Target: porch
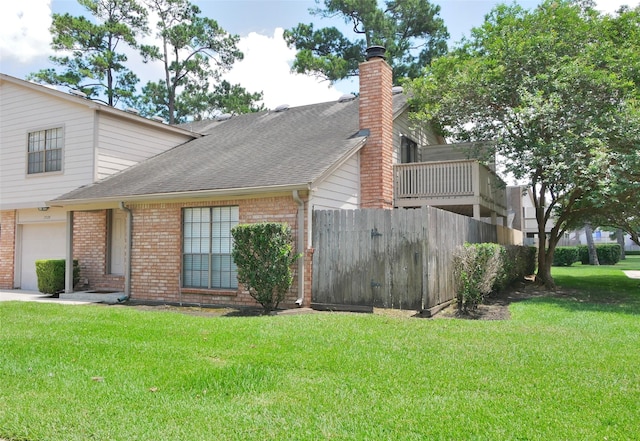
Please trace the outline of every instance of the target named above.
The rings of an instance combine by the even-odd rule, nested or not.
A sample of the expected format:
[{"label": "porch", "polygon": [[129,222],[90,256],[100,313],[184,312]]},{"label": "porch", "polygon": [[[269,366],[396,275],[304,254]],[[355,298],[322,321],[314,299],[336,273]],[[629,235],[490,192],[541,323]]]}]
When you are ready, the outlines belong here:
[{"label": "porch", "polygon": [[475,160],[453,160],[445,161],[398,164],[394,165],[394,207],[405,208],[431,206],[478,219],[485,217],[491,217],[495,225],[498,216],[506,218],[507,214],[506,185],[502,179],[488,167]]}]

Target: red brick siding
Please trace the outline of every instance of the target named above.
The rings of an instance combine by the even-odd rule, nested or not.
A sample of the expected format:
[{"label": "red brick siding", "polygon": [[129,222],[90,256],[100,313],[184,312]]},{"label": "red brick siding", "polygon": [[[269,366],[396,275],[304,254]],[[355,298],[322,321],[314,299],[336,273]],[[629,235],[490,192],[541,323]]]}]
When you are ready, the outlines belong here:
[{"label": "red brick siding", "polygon": [[0,289],[11,289],[14,287],[15,255],[16,225],[16,210],[0,211]]},{"label": "red brick siding", "polygon": [[[239,207],[239,223],[255,223],[265,221],[285,222],[291,226],[294,242],[297,234],[297,205],[291,196],[276,197],[259,198],[218,201],[206,201],[195,203],[133,204],[130,207],[133,213],[133,235],[131,282],[131,297],[135,300],[174,303],[219,304],[245,306],[256,306],[256,301],[241,287],[237,290],[208,290],[185,288],[180,288],[182,237],[182,207],[223,206],[235,205]],[[298,294],[297,283],[297,266],[293,269],[296,274],[291,288],[282,306],[293,306]],[[309,270],[304,271],[310,275]]]},{"label": "red brick siding", "polygon": [[76,288],[97,290],[106,289],[123,291],[124,287],[124,277],[115,275],[107,274],[107,209],[87,212],[74,212],[73,221],[73,256],[79,261],[80,269],[80,285]]},{"label": "red brick siding", "polygon": [[388,64],[381,58],[375,58],[361,64],[359,69],[360,87],[360,108],[359,117],[361,129],[369,129],[370,133],[365,146],[361,151],[360,164],[361,196],[361,208],[393,208],[393,115],[392,92],[392,71]]}]

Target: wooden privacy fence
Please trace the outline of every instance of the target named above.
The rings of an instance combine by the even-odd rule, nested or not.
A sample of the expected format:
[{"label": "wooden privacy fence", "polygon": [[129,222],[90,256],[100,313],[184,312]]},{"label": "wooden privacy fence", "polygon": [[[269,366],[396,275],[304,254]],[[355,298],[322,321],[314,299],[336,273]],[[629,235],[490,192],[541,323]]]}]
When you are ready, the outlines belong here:
[{"label": "wooden privacy fence", "polygon": [[474,243],[491,242],[507,244],[516,243],[521,237],[518,232],[431,207],[395,210],[372,209],[313,211],[313,273],[312,306],[321,309],[370,310],[374,307],[414,310],[427,310],[450,301],[455,297],[452,261],[453,250],[467,242]]}]

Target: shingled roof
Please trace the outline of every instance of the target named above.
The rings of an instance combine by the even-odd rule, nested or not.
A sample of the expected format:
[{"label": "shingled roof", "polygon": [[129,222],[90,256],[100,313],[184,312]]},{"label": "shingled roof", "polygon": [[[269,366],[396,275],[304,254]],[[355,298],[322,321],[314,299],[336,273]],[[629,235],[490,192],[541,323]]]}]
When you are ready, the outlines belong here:
[{"label": "shingled roof", "polygon": [[[74,190],[55,199],[53,203],[68,203],[106,199],[130,200],[140,196],[167,195],[179,195],[192,192],[221,191],[231,192],[235,190],[281,188],[310,185],[335,165],[354,153],[364,144],[367,136],[359,131],[358,110],[358,99],[344,102],[330,102],[291,108],[281,111],[267,111],[236,116],[223,121],[202,121],[189,124],[185,127],[206,135],[169,150],[98,182]],[[405,95],[394,95],[394,117],[407,105]]]}]

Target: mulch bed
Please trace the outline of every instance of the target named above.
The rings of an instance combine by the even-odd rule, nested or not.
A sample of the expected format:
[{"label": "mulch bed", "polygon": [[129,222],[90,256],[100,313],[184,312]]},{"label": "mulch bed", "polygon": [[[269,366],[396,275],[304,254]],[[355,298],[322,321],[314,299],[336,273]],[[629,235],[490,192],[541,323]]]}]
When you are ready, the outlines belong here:
[{"label": "mulch bed", "polygon": [[466,314],[461,313],[454,304],[444,309],[432,318],[483,320],[510,320],[509,305],[514,302],[520,301],[531,298],[548,296],[565,297],[572,296],[572,292],[569,290],[556,289],[555,291],[551,291],[533,282],[527,281],[518,284],[504,291],[488,296],[482,304],[478,305],[477,309]]},{"label": "mulch bed", "polygon": [[[550,291],[532,282],[523,282],[499,293],[495,293],[485,299],[483,303],[478,305],[477,309],[466,314],[462,314],[457,308],[455,303],[440,311],[431,318],[435,319],[459,319],[482,320],[510,320],[509,306],[511,303],[535,297],[550,296],[572,296],[571,291],[558,289],[554,291]],[[194,316],[219,317],[247,317],[265,315],[264,311],[260,308],[219,308],[187,306],[153,305],[131,304],[127,306],[149,311],[170,311]],[[396,317],[423,317],[416,311],[391,310],[374,308],[374,314]],[[281,310],[271,314],[286,314],[323,313],[309,308],[302,308],[290,310]]]}]

